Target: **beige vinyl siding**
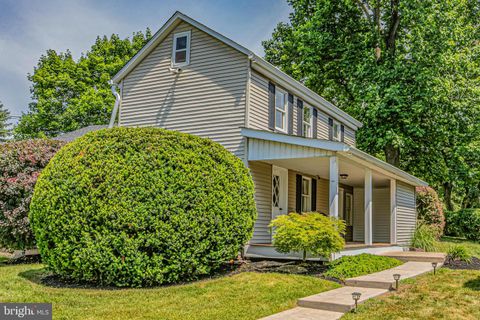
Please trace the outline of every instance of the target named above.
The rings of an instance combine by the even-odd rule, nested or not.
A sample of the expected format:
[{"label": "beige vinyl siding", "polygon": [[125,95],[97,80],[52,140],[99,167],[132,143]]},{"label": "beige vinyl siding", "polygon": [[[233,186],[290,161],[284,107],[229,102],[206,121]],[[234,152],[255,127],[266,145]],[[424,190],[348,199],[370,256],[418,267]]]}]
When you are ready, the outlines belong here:
[{"label": "beige vinyl siding", "polygon": [[[389,188],[374,188],[372,198],[372,226],[373,242],[381,242],[390,243],[390,193]],[[353,227],[353,241],[364,241],[365,209],[364,202],[364,189],[356,187],[354,189],[354,204]]]},{"label": "beige vinyl siding", "polygon": [[[247,56],[224,44],[218,40],[186,23],[182,22],[123,80],[122,101],[120,112],[120,126],[155,126],[189,133],[208,138],[218,142],[239,157],[244,158],[244,142],[239,129],[245,125],[245,104],[248,62]],[[170,72],[173,38],[173,33],[191,30],[190,64],[182,68],[181,72],[177,74]]]},{"label": "beige vinyl siding", "polygon": [[416,211],[415,188],[412,186],[397,182],[397,192],[396,190],[397,198],[397,243],[400,244],[407,245],[409,244],[416,226]]},{"label": "beige vinyl siding", "polygon": [[328,115],[323,112],[319,110],[318,109],[317,116],[317,138],[319,139],[328,140],[329,138],[329,134]]},{"label": "beige vinyl siding", "polygon": [[356,141],[355,132],[354,130],[346,126],[344,128],[344,142],[349,145],[354,146],[356,145]]},{"label": "beige vinyl siding", "polygon": [[330,214],[329,213],[329,181],[325,179],[317,179],[317,211],[326,215]]},{"label": "beige vinyl siding", "polygon": [[255,188],[255,199],[258,215],[257,219],[255,223],[254,232],[251,243],[271,243],[271,235],[269,226],[271,219],[272,206],[271,199],[272,165],[261,162],[249,162],[249,166]]}]

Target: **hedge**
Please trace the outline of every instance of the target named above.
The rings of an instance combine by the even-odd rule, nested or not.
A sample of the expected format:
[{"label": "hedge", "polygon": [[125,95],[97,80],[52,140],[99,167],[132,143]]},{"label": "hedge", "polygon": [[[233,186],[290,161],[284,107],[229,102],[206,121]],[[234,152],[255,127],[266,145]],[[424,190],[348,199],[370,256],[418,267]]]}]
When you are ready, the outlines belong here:
[{"label": "hedge", "polygon": [[240,159],[210,140],[187,134],[156,128],[116,128],[92,132],[65,146],[52,160],[42,174],[37,184],[31,206],[31,220],[42,259],[54,273],[66,278],[105,285],[126,286],[147,286],[191,280],[211,273],[226,261],[235,258],[252,235],[256,212],[253,183],[248,170]]},{"label": "hedge", "polygon": [[41,171],[57,151],[63,144],[62,142],[43,139],[37,139],[33,140],[27,140],[4,143],[0,144],[0,248],[4,248],[14,250],[23,250],[35,247],[35,240],[29,222],[28,215],[30,203],[37,178]]},{"label": "hedge", "polygon": [[446,230],[445,234],[452,236],[461,237],[474,241],[480,241],[480,209],[464,209],[454,212],[447,212],[446,217]]}]

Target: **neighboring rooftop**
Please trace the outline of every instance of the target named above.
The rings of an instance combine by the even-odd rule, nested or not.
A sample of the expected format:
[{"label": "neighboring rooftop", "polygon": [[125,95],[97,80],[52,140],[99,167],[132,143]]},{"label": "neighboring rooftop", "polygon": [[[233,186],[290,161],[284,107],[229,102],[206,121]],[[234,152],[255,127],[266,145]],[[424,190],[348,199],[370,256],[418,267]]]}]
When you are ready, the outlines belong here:
[{"label": "neighboring rooftop", "polygon": [[90,126],[84,127],[76,130],[58,135],[58,136],[53,138],[53,140],[57,140],[66,142],[70,142],[90,132],[108,128],[108,125],[92,125]]}]

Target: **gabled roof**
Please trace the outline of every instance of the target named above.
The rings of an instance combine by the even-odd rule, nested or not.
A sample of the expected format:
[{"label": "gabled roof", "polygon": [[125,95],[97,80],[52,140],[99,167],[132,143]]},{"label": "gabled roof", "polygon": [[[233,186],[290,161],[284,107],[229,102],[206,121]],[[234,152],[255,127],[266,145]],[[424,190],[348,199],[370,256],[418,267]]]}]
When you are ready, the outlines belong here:
[{"label": "gabled roof", "polygon": [[118,73],[112,78],[113,82],[118,83],[124,78],[160,43],[161,43],[170,32],[183,21],[206,33],[229,46],[246,55],[252,62],[252,68],[276,82],[290,91],[294,94],[301,97],[308,104],[322,106],[327,114],[343,122],[355,130],[362,126],[362,123],[331,103],[326,100],[316,93],[309,89],[301,83],[289,76],[276,67],[246,48],[195,20],[180,12],[176,11],[160,29],[156,32],[148,43],[132,57]]}]

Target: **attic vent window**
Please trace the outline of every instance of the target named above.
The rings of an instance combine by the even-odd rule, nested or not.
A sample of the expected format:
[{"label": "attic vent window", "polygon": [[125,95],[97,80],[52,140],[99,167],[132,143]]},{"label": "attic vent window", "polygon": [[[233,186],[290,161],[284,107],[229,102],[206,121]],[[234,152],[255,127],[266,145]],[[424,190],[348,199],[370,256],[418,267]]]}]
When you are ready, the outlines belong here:
[{"label": "attic vent window", "polygon": [[180,67],[188,65],[190,61],[190,39],[191,35],[190,31],[186,31],[188,32],[183,32],[174,34],[173,44],[172,61],[172,67]]}]

